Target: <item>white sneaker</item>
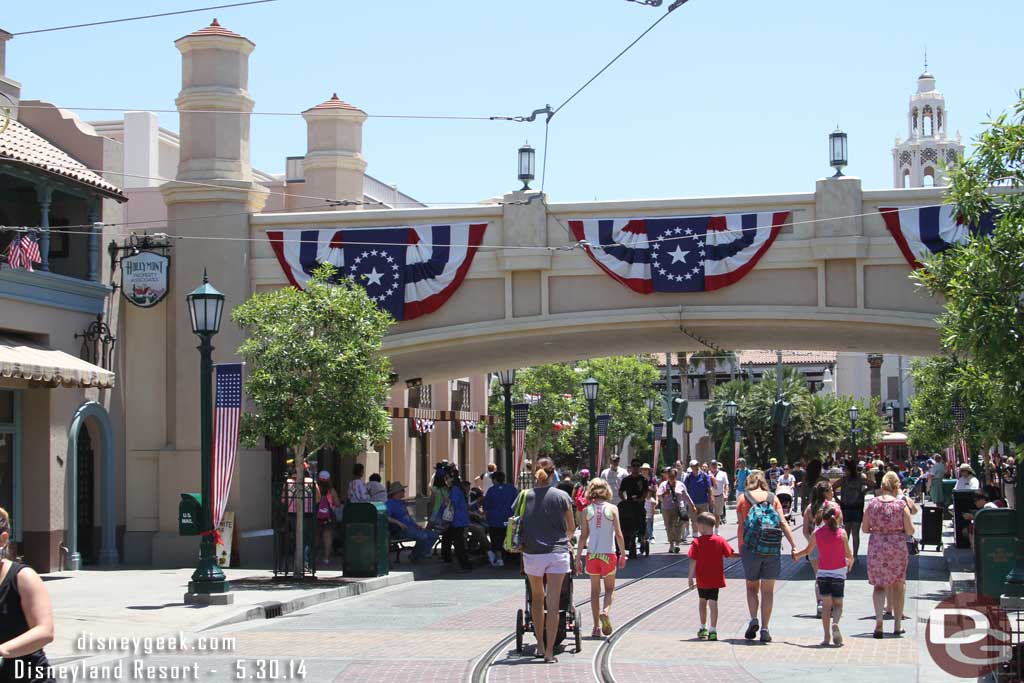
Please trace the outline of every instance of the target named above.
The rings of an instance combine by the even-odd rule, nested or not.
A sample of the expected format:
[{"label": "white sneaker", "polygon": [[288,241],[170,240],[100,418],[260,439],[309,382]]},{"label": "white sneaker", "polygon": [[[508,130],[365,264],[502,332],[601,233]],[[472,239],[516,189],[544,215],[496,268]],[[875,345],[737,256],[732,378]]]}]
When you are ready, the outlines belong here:
[{"label": "white sneaker", "polygon": [[831,629],[832,639],[834,646],[841,646],[843,643],[843,637],[838,624],[833,622]]},{"label": "white sneaker", "polygon": [[489,562],[492,567],[498,566],[496,558],[495,552],[488,549],[487,554]]}]

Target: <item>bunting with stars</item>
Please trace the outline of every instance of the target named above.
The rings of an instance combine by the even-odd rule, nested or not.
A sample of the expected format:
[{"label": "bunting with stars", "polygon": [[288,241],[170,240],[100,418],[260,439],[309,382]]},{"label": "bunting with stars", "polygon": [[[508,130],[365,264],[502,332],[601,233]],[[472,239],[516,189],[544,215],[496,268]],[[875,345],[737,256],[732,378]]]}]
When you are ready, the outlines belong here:
[{"label": "bunting with stars", "polygon": [[410,320],[437,310],[451,297],[461,284],[482,241],[487,224],[464,224],[354,229],[347,228],[268,230],[267,235],[277,259],[290,283],[301,290],[310,279],[315,269],[326,263],[338,267],[338,277],[349,277],[364,287],[372,300],[398,320]]},{"label": "bunting with stars", "polygon": [[576,239],[583,241],[588,256],[611,277],[638,293],[669,292],[698,292],[715,290],[736,283],[752,270],[773,242],[782,226],[789,219],[790,211],[737,214],[671,217],[568,220]]}]

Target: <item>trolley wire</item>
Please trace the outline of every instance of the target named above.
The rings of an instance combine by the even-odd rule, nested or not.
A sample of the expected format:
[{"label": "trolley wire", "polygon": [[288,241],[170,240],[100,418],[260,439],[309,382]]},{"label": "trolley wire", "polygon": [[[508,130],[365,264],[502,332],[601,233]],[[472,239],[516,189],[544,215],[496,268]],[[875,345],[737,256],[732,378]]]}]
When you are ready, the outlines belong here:
[{"label": "trolley wire", "polygon": [[19,36],[42,33],[97,26],[129,22],[141,20],[201,12],[211,10],[269,3],[278,0],[248,0],[248,1],[197,8],[145,15],[76,24],[58,26],[17,32],[11,35]]}]

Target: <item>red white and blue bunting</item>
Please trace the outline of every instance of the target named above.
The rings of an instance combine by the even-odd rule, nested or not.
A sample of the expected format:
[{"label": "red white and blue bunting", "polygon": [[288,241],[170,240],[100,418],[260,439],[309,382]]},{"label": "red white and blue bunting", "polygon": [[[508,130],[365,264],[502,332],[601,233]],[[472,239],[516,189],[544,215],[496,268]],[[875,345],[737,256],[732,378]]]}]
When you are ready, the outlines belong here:
[{"label": "red white and blue bunting", "polygon": [[314,270],[323,264],[330,263],[339,269],[339,277],[349,277],[363,286],[380,308],[389,312],[397,320],[410,320],[437,310],[454,294],[466,276],[487,227],[486,223],[474,224],[459,224],[357,229],[346,228],[267,230],[267,236],[286,277],[293,286],[302,289],[310,279]]},{"label": "red white and blue bunting", "polygon": [[961,222],[957,215],[957,207],[953,204],[939,206],[901,207],[879,208],[887,228],[892,235],[909,265],[915,269],[921,267],[920,259],[966,243],[973,237],[991,234],[994,227],[994,215],[990,213],[982,217],[977,226],[969,226]]},{"label": "red white and blue bunting", "polygon": [[790,211],[738,214],[672,217],[568,220],[576,239],[583,241],[588,256],[611,277],[638,293],[667,292],[696,292],[716,290],[739,281],[753,268],[771,245],[783,224],[789,219]]}]

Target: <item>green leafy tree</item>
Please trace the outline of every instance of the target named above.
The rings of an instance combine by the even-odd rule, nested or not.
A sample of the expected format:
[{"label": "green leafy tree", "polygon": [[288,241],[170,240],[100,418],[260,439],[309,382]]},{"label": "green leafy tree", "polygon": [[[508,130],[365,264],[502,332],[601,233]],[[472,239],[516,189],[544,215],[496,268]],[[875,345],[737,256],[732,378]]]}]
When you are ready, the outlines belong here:
[{"label": "green leafy tree", "polygon": [[[256,294],[232,312],[232,318],[248,335],[238,351],[249,365],[245,389],[258,411],[242,414],[241,441],[250,448],[261,444],[264,437],[277,444],[288,446],[294,453],[300,478],[305,458],[328,446],[350,451],[356,450],[366,441],[386,441],[390,432],[388,415],[383,407],[387,395],[390,364],[381,351],[382,338],[393,320],[370,299],[362,287],[346,279],[332,285],[328,282],[335,270],[330,265],[318,269],[304,291],[288,287]],[[302,533],[296,533],[296,567],[303,567]]]},{"label": "green leafy tree", "polygon": [[[970,360],[944,355],[912,361],[911,370],[914,379],[915,395],[911,400],[912,409],[908,426],[909,444],[915,449],[939,451],[965,438],[975,447],[997,441],[1005,427],[1005,420],[998,407],[1003,389],[998,380],[981,370]],[[954,415],[953,403],[959,404],[963,409],[959,416]]]},{"label": "green leafy tree", "polygon": [[718,366],[726,366],[735,367],[738,362],[738,357],[733,351],[719,351],[709,350],[691,353],[686,363],[680,363],[681,366],[687,366],[691,369],[697,370],[703,367],[705,374],[705,379],[709,398],[713,398],[716,390],[716,375]]},{"label": "green leafy tree", "polygon": [[[974,408],[993,418],[986,421],[985,430],[1006,441],[1020,441],[1024,426],[1024,266],[1024,194],[1015,191],[1024,187],[1024,99],[1020,99],[1010,112],[997,116],[978,140],[973,155],[953,169],[948,201],[955,204],[961,220],[973,226],[988,212],[995,212],[995,227],[990,238],[973,239],[967,244],[930,257],[914,276],[926,288],[945,297],[944,311],[939,320],[943,344],[948,353],[971,359],[958,370],[952,388],[978,403]],[[993,185],[1008,188],[1010,192],[992,192]]]}]

